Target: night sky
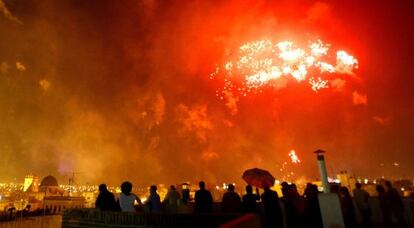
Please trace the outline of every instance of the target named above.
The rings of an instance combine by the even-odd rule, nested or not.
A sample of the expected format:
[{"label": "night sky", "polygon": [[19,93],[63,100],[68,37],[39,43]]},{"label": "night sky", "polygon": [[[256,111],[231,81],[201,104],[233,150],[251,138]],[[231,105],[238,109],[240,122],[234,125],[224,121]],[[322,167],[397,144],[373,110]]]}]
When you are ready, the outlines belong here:
[{"label": "night sky", "polygon": [[[203,179],[212,183],[227,181],[238,182],[244,169],[258,167],[270,170],[277,179],[286,174],[279,171],[281,164],[289,161],[288,152],[294,148],[302,162],[298,165],[289,164],[287,169],[294,172],[295,178],[307,177],[312,179],[318,176],[313,151],[319,148],[327,151],[328,173],[345,170],[358,177],[412,177],[414,172],[414,136],[414,64],[412,56],[414,52],[414,4],[409,1],[323,1],[287,0],[281,1],[259,0],[206,1],[140,0],[61,0],[0,0],[0,180],[11,180],[32,173],[41,176],[52,174],[63,180],[71,172],[77,172],[79,182],[118,184],[127,178],[137,184],[176,183]],[[245,42],[258,39],[295,40],[321,39],[331,44],[333,49],[343,49],[358,58],[359,66],[354,75],[343,75],[345,84],[337,88],[331,88],[315,93],[307,85],[289,82],[284,88],[266,90],[262,93],[239,98],[233,105],[217,98],[216,93],[220,83],[209,78],[216,65],[224,61],[226,53],[232,52]]]}]

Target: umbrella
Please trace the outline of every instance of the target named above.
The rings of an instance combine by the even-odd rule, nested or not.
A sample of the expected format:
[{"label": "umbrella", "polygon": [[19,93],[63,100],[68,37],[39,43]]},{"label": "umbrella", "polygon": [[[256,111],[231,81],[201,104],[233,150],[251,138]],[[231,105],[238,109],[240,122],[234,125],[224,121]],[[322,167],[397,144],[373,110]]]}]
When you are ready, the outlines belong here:
[{"label": "umbrella", "polygon": [[253,186],[256,187],[263,188],[267,186],[270,187],[274,185],[275,179],[270,172],[267,171],[262,169],[256,168],[251,169],[247,170],[243,173],[242,177],[248,184]]}]

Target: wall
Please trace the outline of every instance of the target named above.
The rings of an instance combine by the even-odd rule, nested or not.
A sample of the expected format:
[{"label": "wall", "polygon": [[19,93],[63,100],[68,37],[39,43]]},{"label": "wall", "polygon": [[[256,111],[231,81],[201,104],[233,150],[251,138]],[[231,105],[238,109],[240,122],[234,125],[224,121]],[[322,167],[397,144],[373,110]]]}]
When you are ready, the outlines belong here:
[{"label": "wall", "polygon": [[136,213],[102,212],[102,211],[91,209],[74,209],[66,211],[63,215],[62,228],[70,228],[74,227],[79,228],[90,228],[97,227],[108,228],[121,227],[125,228],[142,227],[217,227],[241,216],[240,214],[219,214],[215,213],[209,214],[172,214],[164,213],[162,214]]},{"label": "wall", "polygon": [[[62,217],[58,215],[50,216],[23,218],[22,220],[16,221],[0,222],[0,228],[23,228],[27,227],[34,228],[60,228],[63,224],[63,228],[78,226],[76,227],[102,227],[104,223],[113,224],[105,227],[138,227],[131,224],[154,224],[155,220],[162,221],[164,222],[158,227],[166,227],[168,224],[179,223],[183,226],[189,227],[193,224],[202,224],[206,225],[211,224],[211,219],[215,220],[218,225],[225,224],[239,216],[233,215],[220,215],[213,217],[206,217],[193,215],[191,206],[180,209],[181,215],[159,215],[143,217],[137,216],[131,213],[110,213],[105,215],[92,212],[96,210],[86,209],[82,209],[67,211],[71,213],[65,213],[65,217],[62,222]],[[382,216],[379,206],[379,202],[377,198],[374,197],[369,199],[372,210],[372,220],[375,227],[382,223]],[[410,227],[414,227],[414,212],[411,210],[409,198],[404,198],[405,208],[405,218]],[[214,207],[215,211],[218,212],[219,206],[217,203]],[[357,212],[357,218],[359,218],[359,214]],[[123,226],[119,224],[125,224]]]},{"label": "wall", "polygon": [[32,217],[24,218],[17,220],[5,222],[0,222],[0,228],[29,228],[27,227],[34,228],[60,228],[62,224],[62,216],[58,215],[54,215],[52,216],[44,216]]}]

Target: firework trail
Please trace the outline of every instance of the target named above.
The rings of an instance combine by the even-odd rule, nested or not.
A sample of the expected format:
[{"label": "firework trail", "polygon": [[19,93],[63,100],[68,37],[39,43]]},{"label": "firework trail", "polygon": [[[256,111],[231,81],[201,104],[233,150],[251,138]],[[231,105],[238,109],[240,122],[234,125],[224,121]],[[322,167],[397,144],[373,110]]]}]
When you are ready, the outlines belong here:
[{"label": "firework trail", "polygon": [[295,150],[291,150],[289,154],[288,154],[291,159],[291,161],[292,163],[297,164],[301,162],[297,155],[296,154]]},{"label": "firework trail", "polygon": [[352,74],[352,70],[358,67],[358,60],[344,51],[336,51],[336,63],[330,63],[331,55],[329,54],[330,44],[326,44],[319,40],[313,42],[309,42],[305,48],[298,47],[294,42],[286,41],[276,43],[266,40],[259,40],[261,41],[250,42],[241,46],[236,54],[230,57],[230,60],[217,67],[215,71],[210,75],[212,79],[217,78],[221,79],[225,82],[222,90],[217,90],[217,95],[223,99],[223,95],[227,92],[236,92],[243,96],[247,96],[250,92],[262,92],[262,89],[267,86],[278,88],[281,83],[285,83],[287,78],[291,77],[298,82],[307,80],[312,90],[316,92],[322,89],[327,88],[329,80],[323,77],[326,75],[335,73],[344,74]]},{"label": "firework trail", "polygon": [[[295,151],[296,150],[291,150],[288,154],[289,158],[290,156],[291,163],[289,163],[286,161],[282,162],[279,166],[279,173],[282,180],[289,180],[294,177],[295,173],[293,171],[300,162],[301,164],[301,162]],[[291,165],[292,164],[294,165]]]}]

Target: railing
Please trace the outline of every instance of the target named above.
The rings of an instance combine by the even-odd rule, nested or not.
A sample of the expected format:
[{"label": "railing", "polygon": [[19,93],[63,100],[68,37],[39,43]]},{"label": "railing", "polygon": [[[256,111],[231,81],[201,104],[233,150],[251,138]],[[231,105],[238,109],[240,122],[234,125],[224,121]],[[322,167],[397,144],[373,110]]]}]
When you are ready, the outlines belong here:
[{"label": "railing", "polygon": [[[242,214],[224,214],[220,213],[202,214],[170,214],[166,213],[162,214],[114,212],[109,212],[92,209],[72,209],[64,212],[62,222],[62,228],[69,228],[76,227],[80,228],[101,227],[171,227],[217,227],[243,216]],[[260,223],[258,216],[252,215],[251,219],[255,218],[260,225]]]},{"label": "railing", "polygon": [[[22,217],[17,214],[10,217],[10,213],[0,214],[0,228],[7,227],[29,227],[34,228],[39,227],[62,227],[66,228],[77,227],[81,228],[92,227],[138,227],[142,226],[155,227],[215,227],[219,226],[226,227],[254,227],[257,225],[245,225],[248,224],[260,224],[259,216],[253,215],[253,217],[249,215],[231,214],[224,214],[220,213],[220,204],[216,202],[213,206],[213,213],[209,214],[193,214],[194,209],[192,204],[179,206],[177,214],[124,213],[116,212],[103,212],[92,209],[76,209],[66,210],[63,215],[63,223],[60,216],[54,216]],[[373,227],[381,227],[383,223],[382,213],[379,207],[379,200],[373,196],[369,201],[372,213],[372,223]],[[404,216],[409,228],[414,226],[414,213],[411,202],[408,198],[404,198]],[[361,220],[357,209],[355,210],[357,219],[360,224]],[[285,216],[284,206],[281,203],[282,212]],[[261,206],[260,212],[263,216],[263,209]],[[285,226],[286,228],[286,219],[284,219]],[[6,221],[11,219],[14,221]],[[26,224],[23,226],[18,224]],[[41,226],[36,224],[44,224]]]},{"label": "railing", "polygon": [[14,211],[10,211],[0,212],[0,222],[9,221],[10,221],[23,218],[31,217],[35,217],[49,215],[53,215],[50,213],[46,213],[46,211],[44,210],[27,211],[25,210],[21,211],[17,211],[13,210]]},{"label": "railing", "polygon": [[247,214],[242,216],[224,224],[218,227],[221,228],[236,228],[234,227],[240,228],[244,228],[261,227],[260,219],[257,215],[253,214]]}]

